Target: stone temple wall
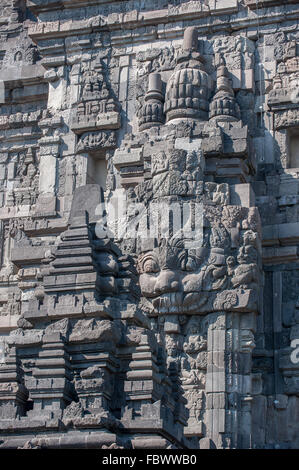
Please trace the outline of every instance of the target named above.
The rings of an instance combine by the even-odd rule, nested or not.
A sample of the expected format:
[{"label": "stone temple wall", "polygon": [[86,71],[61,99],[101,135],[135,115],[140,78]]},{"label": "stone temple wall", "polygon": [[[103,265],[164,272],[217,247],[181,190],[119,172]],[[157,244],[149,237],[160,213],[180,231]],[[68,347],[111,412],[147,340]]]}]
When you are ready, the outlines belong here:
[{"label": "stone temple wall", "polygon": [[299,448],[299,255],[299,3],[295,1],[257,0],[27,0],[0,0],[0,26],[0,448],[212,448]]}]

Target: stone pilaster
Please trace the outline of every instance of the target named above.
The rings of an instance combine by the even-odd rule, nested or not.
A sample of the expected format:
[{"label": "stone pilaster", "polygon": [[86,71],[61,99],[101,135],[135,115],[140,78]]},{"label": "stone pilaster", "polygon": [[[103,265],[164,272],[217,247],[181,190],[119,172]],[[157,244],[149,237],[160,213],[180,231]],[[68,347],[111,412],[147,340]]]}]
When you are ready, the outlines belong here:
[{"label": "stone pilaster", "polygon": [[9,420],[18,418],[26,414],[26,405],[28,397],[28,391],[24,384],[23,372],[19,358],[15,347],[11,347],[9,353],[5,355],[4,359],[0,364],[0,420]]},{"label": "stone pilaster", "polygon": [[32,377],[28,381],[28,386],[33,404],[33,410],[29,412],[29,415],[36,419],[46,420],[51,419],[60,419],[64,408],[73,400],[74,396],[72,385],[71,386],[72,374],[70,360],[68,353],[65,346],[65,338],[58,332],[47,334],[43,337],[42,348],[36,361]]}]

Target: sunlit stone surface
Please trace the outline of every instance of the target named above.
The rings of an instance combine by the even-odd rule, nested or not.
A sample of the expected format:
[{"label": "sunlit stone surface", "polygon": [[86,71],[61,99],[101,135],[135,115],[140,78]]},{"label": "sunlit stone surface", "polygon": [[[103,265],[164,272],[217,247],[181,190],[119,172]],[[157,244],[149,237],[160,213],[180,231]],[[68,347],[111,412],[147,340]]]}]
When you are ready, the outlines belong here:
[{"label": "sunlit stone surface", "polygon": [[0,448],[129,448],[133,449],[264,448],[299,448],[299,155],[299,94],[298,3],[269,0],[170,0],[128,1],[0,0],[0,235]]}]

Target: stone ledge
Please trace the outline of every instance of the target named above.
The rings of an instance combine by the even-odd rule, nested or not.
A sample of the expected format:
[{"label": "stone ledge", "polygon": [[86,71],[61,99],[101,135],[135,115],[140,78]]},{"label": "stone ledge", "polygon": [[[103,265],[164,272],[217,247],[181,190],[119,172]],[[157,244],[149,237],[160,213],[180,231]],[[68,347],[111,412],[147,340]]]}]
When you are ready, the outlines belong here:
[{"label": "stone ledge", "polygon": [[[160,31],[155,32],[155,38],[164,39],[173,37],[173,31],[168,32],[164,26],[177,23],[186,20],[194,20],[211,16],[226,15],[234,13],[238,14],[238,8],[229,6],[226,11],[223,7],[214,10],[194,11],[186,12],[186,11],[173,14],[167,10],[152,11],[139,14],[133,18],[131,14],[137,12],[136,10],[127,14],[121,14],[115,13],[108,15],[105,19],[96,17],[91,17],[87,20],[77,21],[56,21],[32,24],[29,29],[29,35],[35,42],[42,38],[42,40],[53,37],[58,38],[71,36],[77,34],[86,34],[101,31],[121,31],[125,33],[139,28],[143,28],[142,38],[145,38],[144,27],[149,26],[155,26],[162,27]],[[258,26],[256,15],[250,18],[236,15],[229,19],[229,27],[233,30],[237,30],[256,27]],[[295,12],[284,11],[283,13],[273,11],[273,16],[265,15],[259,17],[259,26],[286,21],[289,15],[292,19]],[[228,27],[228,21],[220,18],[215,27],[210,23],[199,25],[198,26],[202,33],[206,30],[217,32]],[[177,26],[175,37],[182,37],[182,28]],[[130,33],[130,42],[133,36]],[[112,45],[115,45],[112,37]],[[293,1],[294,5],[298,2]]]},{"label": "stone ledge", "polygon": [[102,130],[110,130],[119,129],[121,124],[120,113],[116,112],[106,113],[100,114],[96,116],[92,115],[90,116],[86,116],[79,121],[76,117],[72,119],[71,125],[70,126],[72,131],[77,134],[81,134],[85,132],[91,131]]},{"label": "stone ledge", "polygon": [[7,315],[5,316],[1,316],[0,319],[0,332],[8,332],[17,328],[19,328],[18,327],[17,323],[20,317],[20,315]]},{"label": "stone ledge", "polygon": [[29,246],[17,247],[17,246],[12,250],[11,260],[14,264],[18,266],[22,266],[26,264],[31,264],[40,262],[45,257],[45,253],[48,247],[44,246]]},{"label": "stone ledge", "polygon": [[14,66],[5,67],[4,69],[0,70],[0,79],[9,85],[17,86],[16,84],[24,85],[23,84],[33,83],[37,81],[40,83],[41,81],[45,83],[44,77],[45,69],[40,65],[24,65],[20,67]]},{"label": "stone ledge", "polygon": [[241,184],[231,185],[230,188],[230,203],[233,205],[241,205],[245,207],[254,207],[255,205],[255,194],[253,190],[252,185],[248,183],[249,184]]},{"label": "stone ledge", "polygon": [[279,6],[297,3],[297,0],[262,0],[262,2],[260,2],[256,0],[245,0],[245,5],[249,8],[254,10],[257,9],[263,9],[267,7],[274,6]]},{"label": "stone ledge", "polygon": [[299,222],[295,223],[291,223],[275,225],[270,225],[264,226],[262,230],[263,236],[262,235],[263,242],[263,246],[269,246],[278,245],[287,246],[297,244],[299,244]]},{"label": "stone ledge", "polygon": [[143,153],[141,148],[139,149],[129,149],[128,151],[124,150],[117,150],[114,155],[113,162],[116,167],[118,169],[123,166],[134,166],[138,164],[142,164],[143,162]]},{"label": "stone ledge", "polygon": [[296,261],[298,260],[298,250],[297,246],[285,246],[281,247],[264,247],[263,252],[263,264],[279,264],[287,262]]},{"label": "stone ledge", "polygon": [[[117,441],[117,436],[113,433],[102,431],[96,433],[93,429],[93,434],[89,434],[88,430],[75,433],[73,431],[68,435],[64,433],[58,433],[53,436],[43,436],[36,438],[35,431],[41,430],[46,431],[46,421],[42,426],[42,422],[32,420],[28,420],[28,425],[24,427],[24,431],[26,431],[27,435],[23,437],[10,437],[1,436],[1,440],[5,442],[0,444],[0,449],[14,449],[22,447],[32,438],[33,443],[43,448],[56,449],[85,448],[83,449],[96,448],[100,449],[104,445],[109,446]],[[10,420],[12,429],[17,421],[18,420]],[[29,431],[33,433],[31,436],[27,436]],[[57,429],[61,422],[56,424],[56,429]],[[22,430],[20,425],[17,430]]]}]

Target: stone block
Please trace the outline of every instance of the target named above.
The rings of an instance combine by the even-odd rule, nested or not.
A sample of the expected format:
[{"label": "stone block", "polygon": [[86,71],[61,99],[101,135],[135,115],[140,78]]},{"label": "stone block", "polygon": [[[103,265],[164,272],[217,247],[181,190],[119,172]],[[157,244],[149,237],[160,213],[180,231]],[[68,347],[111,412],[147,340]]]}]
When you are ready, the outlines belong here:
[{"label": "stone block", "polygon": [[35,211],[37,214],[41,214],[45,215],[49,214],[52,215],[56,214],[56,210],[57,198],[51,194],[44,193],[46,194],[41,194],[38,198],[36,205]]},{"label": "stone block", "polygon": [[[160,2],[160,11],[149,2],[92,1],[89,5],[70,0],[32,0],[26,3],[36,21],[33,27],[18,2],[4,7],[1,25],[2,43],[0,81],[0,200],[0,344],[5,342],[5,364],[0,367],[0,412],[1,448],[132,448],[161,449],[298,447],[298,365],[291,360],[292,340],[298,338],[298,298],[299,194],[296,146],[298,118],[296,87],[299,64],[296,48],[296,1],[254,0],[219,0]],[[122,187],[122,199],[149,208],[154,203],[192,205],[191,225],[200,219],[200,239],[192,240],[180,230],[166,235],[166,212],[158,215],[162,223],[157,238],[137,239],[115,234],[114,225],[131,226],[138,209],[132,205],[132,213],[112,216]],[[107,210],[111,232],[102,234]],[[260,224],[263,228],[263,260],[259,241]],[[27,401],[23,380],[30,393]]]},{"label": "stone block", "polygon": [[[20,317],[20,315],[9,315],[7,316],[1,316],[0,319],[0,332],[1,334],[10,332],[11,331],[15,330],[18,326],[18,324],[17,323]],[[1,336],[0,339],[1,341]]]},{"label": "stone block", "polygon": [[44,68],[40,65],[33,64],[35,65],[31,65],[11,66],[5,67],[5,70],[0,70],[0,80],[6,83],[12,84],[18,82],[24,83],[33,79],[38,79],[36,78],[42,79],[44,75]]},{"label": "stone block", "polygon": [[33,99],[38,99],[42,100],[47,98],[48,90],[48,88],[46,84],[42,84],[40,85],[31,85],[33,86],[28,85],[22,88],[15,88],[12,92],[12,98],[16,101],[21,102],[25,102],[29,101]]},{"label": "stone block", "polygon": [[4,165],[0,165],[0,180],[4,180],[6,176],[6,166]]},{"label": "stone block", "polygon": [[7,179],[9,180],[13,180],[15,176],[15,164],[14,162],[10,162],[7,166]]},{"label": "stone block", "polygon": [[65,80],[61,78],[61,79],[57,80],[54,82],[49,83],[48,105],[48,108],[52,109],[55,112],[54,110],[60,110],[62,107],[65,97],[66,85]]},{"label": "stone block", "polygon": [[291,181],[281,182],[279,186],[279,195],[282,196],[293,195],[297,195],[299,190],[299,182],[295,180],[296,181]]},{"label": "stone block", "polygon": [[11,259],[14,264],[18,266],[28,265],[37,263],[42,261],[41,260],[45,257],[45,253],[48,247],[42,246],[32,246],[28,245],[26,246],[15,246],[12,252]]},{"label": "stone block", "polygon": [[208,438],[202,438],[201,440],[200,438],[199,445],[200,449],[216,449],[216,446],[212,439]]},{"label": "stone block", "polygon": [[263,259],[265,263],[277,263],[295,261],[298,259],[298,251],[297,246],[285,246],[283,247],[274,248],[266,247],[263,250]]},{"label": "stone block", "polygon": [[88,219],[90,223],[98,221],[101,215],[103,209],[102,205],[104,200],[103,189],[99,185],[95,184],[89,184],[77,188],[73,196],[72,205],[70,215],[70,223],[72,223],[78,215],[83,215],[87,212],[89,219]]},{"label": "stone block", "polygon": [[53,194],[55,190],[56,180],[56,167],[57,163],[56,156],[50,155],[41,155],[40,160],[40,171],[39,188],[41,193]]},{"label": "stone block", "polygon": [[115,167],[130,166],[140,164],[143,162],[143,156],[142,149],[128,149],[127,151],[121,150],[117,150],[114,155],[114,159],[113,159]]},{"label": "stone block", "polygon": [[275,408],[278,410],[283,410],[287,409],[289,397],[287,395],[277,394],[273,403],[274,403]]},{"label": "stone block", "polygon": [[175,148],[178,149],[182,149],[188,151],[200,151],[202,143],[202,140],[200,139],[195,139],[193,140],[189,138],[182,137],[175,139]]},{"label": "stone block", "polygon": [[233,205],[241,205],[245,207],[254,207],[255,205],[255,195],[252,187],[251,184],[238,184],[234,185],[230,185],[230,203]]}]

